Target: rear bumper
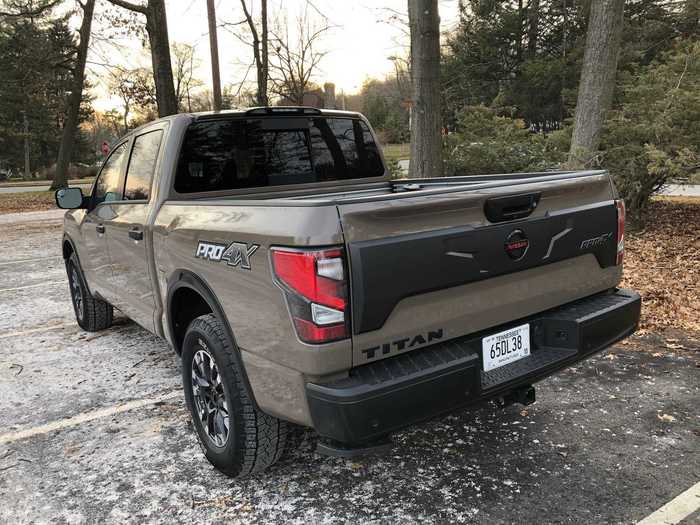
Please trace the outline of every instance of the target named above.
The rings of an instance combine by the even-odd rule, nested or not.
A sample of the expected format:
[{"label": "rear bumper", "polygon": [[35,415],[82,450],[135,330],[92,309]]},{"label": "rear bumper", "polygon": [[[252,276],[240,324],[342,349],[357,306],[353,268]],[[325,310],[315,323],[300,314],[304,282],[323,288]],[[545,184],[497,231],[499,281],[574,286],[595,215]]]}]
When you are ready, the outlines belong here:
[{"label": "rear bumper", "polygon": [[[591,355],[632,334],[638,325],[641,306],[640,296],[632,290],[618,289],[588,297],[539,314],[478,333],[444,342],[405,354],[368,364],[351,370],[348,378],[326,384],[307,383],[306,390],[313,425],[320,435],[343,443],[354,444],[365,443],[397,430],[464,406],[502,395],[520,386],[531,384]],[[525,323],[531,323],[531,355],[489,372],[482,371],[481,340],[486,335]]]}]

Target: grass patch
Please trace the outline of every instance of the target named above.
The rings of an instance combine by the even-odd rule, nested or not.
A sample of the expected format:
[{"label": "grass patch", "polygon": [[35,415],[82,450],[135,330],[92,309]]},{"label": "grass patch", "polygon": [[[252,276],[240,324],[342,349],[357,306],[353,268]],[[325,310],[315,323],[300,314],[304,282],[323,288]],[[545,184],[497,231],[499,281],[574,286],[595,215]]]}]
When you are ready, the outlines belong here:
[{"label": "grass patch", "polygon": [[392,161],[405,160],[410,158],[410,143],[405,143],[403,144],[389,144],[382,146],[382,150],[387,161]]},{"label": "grass patch", "polygon": [[0,214],[35,211],[41,211],[56,208],[54,197],[54,192],[50,191],[38,191],[36,192],[0,193]]}]

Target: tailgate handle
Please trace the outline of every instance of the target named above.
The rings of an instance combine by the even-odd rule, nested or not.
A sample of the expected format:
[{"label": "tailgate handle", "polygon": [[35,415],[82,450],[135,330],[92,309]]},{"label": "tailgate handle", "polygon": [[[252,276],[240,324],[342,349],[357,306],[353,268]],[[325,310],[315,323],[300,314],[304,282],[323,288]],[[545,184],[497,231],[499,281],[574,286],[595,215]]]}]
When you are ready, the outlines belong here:
[{"label": "tailgate handle", "polygon": [[491,222],[503,222],[523,218],[529,216],[537,206],[541,196],[541,192],[536,192],[532,193],[489,198],[485,201],[484,208],[484,212],[487,218]]}]

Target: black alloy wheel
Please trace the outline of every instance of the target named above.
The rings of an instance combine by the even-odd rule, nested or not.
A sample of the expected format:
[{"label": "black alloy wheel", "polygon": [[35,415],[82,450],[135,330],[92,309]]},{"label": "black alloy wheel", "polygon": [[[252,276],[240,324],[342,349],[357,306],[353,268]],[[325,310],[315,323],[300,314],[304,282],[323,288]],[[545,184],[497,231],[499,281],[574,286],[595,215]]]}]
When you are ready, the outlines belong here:
[{"label": "black alloy wheel", "polygon": [[212,445],[218,448],[223,448],[228,441],[230,425],[229,408],[226,393],[218,367],[214,358],[205,348],[201,346],[195,353],[191,362],[191,383],[195,411],[206,434]]}]

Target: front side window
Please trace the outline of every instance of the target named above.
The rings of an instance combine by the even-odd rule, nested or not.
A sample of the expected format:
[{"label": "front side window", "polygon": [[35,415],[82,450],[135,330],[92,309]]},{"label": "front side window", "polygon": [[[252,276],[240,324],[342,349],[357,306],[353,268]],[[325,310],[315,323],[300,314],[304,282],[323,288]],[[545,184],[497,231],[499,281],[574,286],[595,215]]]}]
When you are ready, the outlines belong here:
[{"label": "front side window", "polygon": [[163,131],[157,130],[136,137],[134,143],[127,170],[124,197],[125,200],[148,200],[150,196],[150,189],[154,174]]},{"label": "front side window", "polygon": [[121,200],[122,194],[119,183],[126,151],[127,143],[125,142],[116,147],[105,162],[95,184],[93,192],[93,206],[104,202],[109,202]]},{"label": "front side window", "polygon": [[257,119],[225,119],[194,122],[188,129],[179,162],[174,189],[179,193],[187,193],[308,183],[383,176],[384,169],[377,147],[366,124],[359,119],[345,118],[282,117]]}]

